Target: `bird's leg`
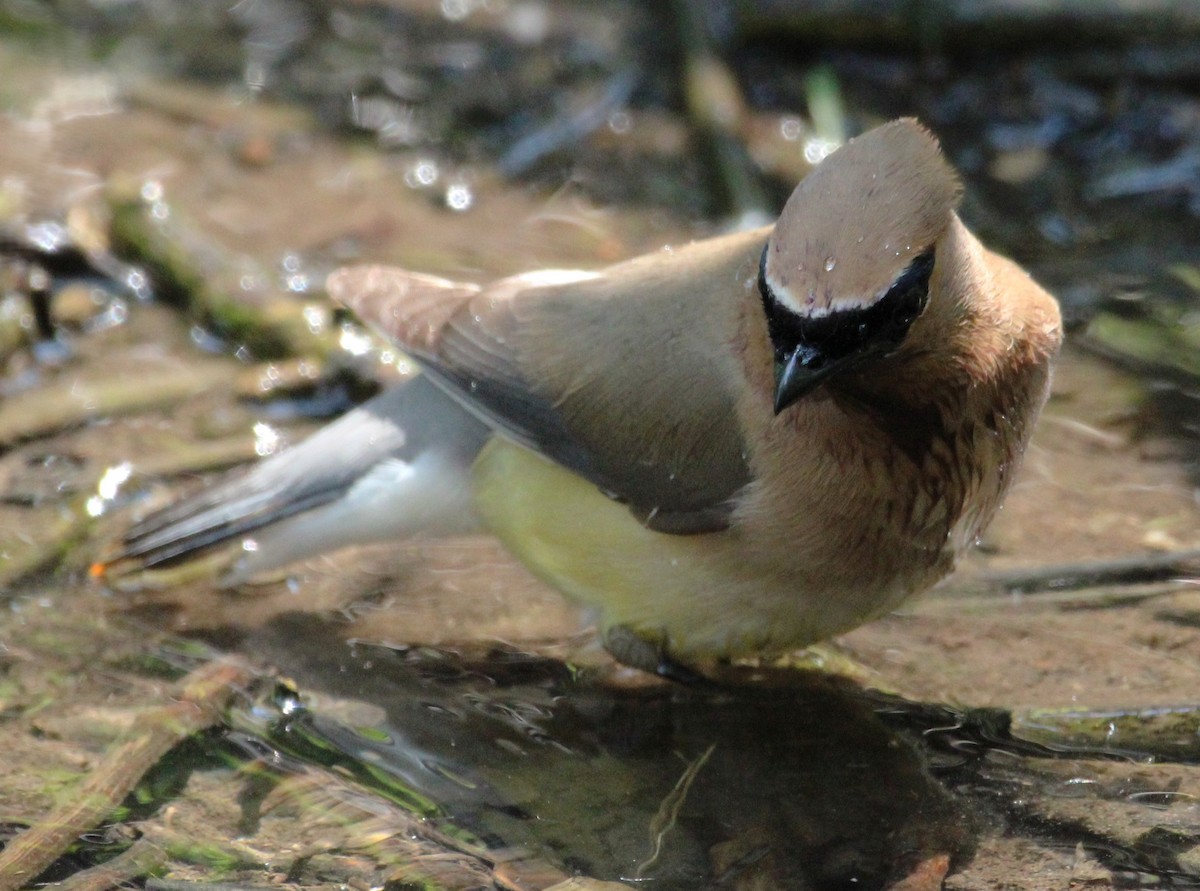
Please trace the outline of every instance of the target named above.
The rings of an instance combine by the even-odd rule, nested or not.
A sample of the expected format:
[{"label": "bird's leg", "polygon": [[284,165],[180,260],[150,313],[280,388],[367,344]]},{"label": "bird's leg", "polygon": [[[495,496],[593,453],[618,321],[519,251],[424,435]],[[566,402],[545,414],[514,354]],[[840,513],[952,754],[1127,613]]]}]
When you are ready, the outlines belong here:
[{"label": "bird's leg", "polygon": [[650,673],[679,684],[692,687],[708,686],[714,683],[702,674],[672,658],[661,643],[649,640],[623,625],[607,628],[603,637],[603,647],[621,664]]}]

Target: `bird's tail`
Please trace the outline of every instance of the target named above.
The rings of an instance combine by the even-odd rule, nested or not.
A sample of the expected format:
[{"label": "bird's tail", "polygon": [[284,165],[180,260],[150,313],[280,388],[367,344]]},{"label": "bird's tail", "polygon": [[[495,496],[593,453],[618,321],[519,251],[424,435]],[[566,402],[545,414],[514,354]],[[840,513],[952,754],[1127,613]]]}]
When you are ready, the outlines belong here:
[{"label": "bird's tail", "polygon": [[225,581],[229,584],[302,558],[350,545],[406,537],[416,533],[451,534],[470,531],[477,526],[469,490],[469,468],[489,435],[488,429],[421,376],[383,392],[301,443],[141,519],[128,530],[110,555],[92,565],[91,575],[101,577],[134,569],[159,567],[185,560],[220,545],[242,540],[242,551]]}]

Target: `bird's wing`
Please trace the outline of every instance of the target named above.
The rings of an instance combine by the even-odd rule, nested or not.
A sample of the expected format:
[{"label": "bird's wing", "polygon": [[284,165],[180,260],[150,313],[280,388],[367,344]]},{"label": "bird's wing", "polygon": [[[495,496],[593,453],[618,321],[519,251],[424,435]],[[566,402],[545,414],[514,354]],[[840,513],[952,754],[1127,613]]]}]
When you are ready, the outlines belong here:
[{"label": "bird's wing", "polygon": [[597,273],[546,271],[501,280],[472,294],[452,283],[387,267],[352,267],[333,274],[329,292],[419,360],[431,378],[494,427],[599,485],[661,531],[687,533],[724,528],[731,499],[749,480],[736,407],[739,367],[732,343],[747,290],[754,291],[758,260],[770,231],[760,229],[636,259]]}]

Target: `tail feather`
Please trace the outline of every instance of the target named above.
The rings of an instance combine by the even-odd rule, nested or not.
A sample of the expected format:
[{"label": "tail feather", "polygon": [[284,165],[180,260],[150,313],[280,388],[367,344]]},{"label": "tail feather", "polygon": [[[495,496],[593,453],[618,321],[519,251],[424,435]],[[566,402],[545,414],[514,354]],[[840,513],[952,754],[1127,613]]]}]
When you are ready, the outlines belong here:
[{"label": "tail feather", "polygon": [[[260,531],[273,552],[256,556],[256,565],[264,568],[355,542],[371,540],[414,527],[456,531],[471,523],[461,515],[470,511],[466,482],[471,464],[490,431],[422,376],[383,392],[299,444],[179,502],[148,516],[128,529],[115,556],[93,567],[93,575],[104,575],[112,565],[132,563],[147,568],[182,561],[211,548]],[[313,522],[298,522],[306,515],[318,520],[323,511],[332,524],[326,534],[313,534]]]},{"label": "tail feather", "polygon": [[[185,503],[192,511],[177,520],[165,521],[156,513],[146,517],[147,529],[140,523],[130,528],[123,540],[123,548],[114,561],[135,559],[145,567],[150,568],[181,560],[288,518],[334,501],[346,491],[345,487],[332,487],[300,499],[279,497],[282,493],[267,493],[254,499],[244,499],[226,504],[215,504],[210,507]],[[217,490],[226,491],[234,486],[219,486]]]}]

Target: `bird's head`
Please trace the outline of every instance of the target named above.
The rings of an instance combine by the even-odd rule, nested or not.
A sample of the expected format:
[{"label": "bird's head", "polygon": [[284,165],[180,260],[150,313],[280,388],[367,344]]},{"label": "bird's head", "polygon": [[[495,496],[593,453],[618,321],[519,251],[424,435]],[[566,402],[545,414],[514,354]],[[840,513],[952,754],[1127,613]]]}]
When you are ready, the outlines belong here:
[{"label": "bird's head", "polygon": [[761,257],[759,285],[775,362],[775,410],[778,414],[834,374],[859,365],[862,361],[896,352],[930,301],[940,241],[949,228],[960,196],[960,185],[933,136],[912,119],[902,119],[878,128],[848,142],[822,162],[792,193]]}]

